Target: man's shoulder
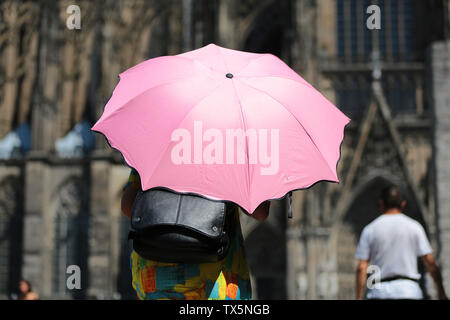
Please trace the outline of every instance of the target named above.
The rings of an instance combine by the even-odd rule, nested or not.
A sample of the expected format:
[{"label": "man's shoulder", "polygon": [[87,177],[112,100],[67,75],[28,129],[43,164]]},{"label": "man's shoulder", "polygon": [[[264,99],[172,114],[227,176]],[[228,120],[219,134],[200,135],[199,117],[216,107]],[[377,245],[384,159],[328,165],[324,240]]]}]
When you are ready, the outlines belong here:
[{"label": "man's shoulder", "polygon": [[402,213],[393,216],[383,215],[374,220],[371,224],[375,227],[379,226],[383,228],[387,225],[393,225],[403,229],[408,229],[414,232],[419,232],[424,229],[421,224],[416,220]]},{"label": "man's shoulder", "polygon": [[421,229],[423,228],[419,221],[402,213],[400,216],[401,216],[401,219],[403,219],[405,224],[406,223],[408,224],[413,228],[417,228]]},{"label": "man's shoulder", "polygon": [[386,225],[393,224],[398,224],[398,220],[390,219],[393,216],[388,216],[384,214],[382,214],[376,218],[367,225],[366,226],[364,229],[366,229],[369,231],[373,229],[377,229],[386,227]]},{"label": "man's shoulder", "polygon": [[370,222],[370,223],[366,225],[365,229],[369,229],[373,228],[378,225],[378,224],[383,223],[384,219],[383,215],[381,215],[379,216]]}]

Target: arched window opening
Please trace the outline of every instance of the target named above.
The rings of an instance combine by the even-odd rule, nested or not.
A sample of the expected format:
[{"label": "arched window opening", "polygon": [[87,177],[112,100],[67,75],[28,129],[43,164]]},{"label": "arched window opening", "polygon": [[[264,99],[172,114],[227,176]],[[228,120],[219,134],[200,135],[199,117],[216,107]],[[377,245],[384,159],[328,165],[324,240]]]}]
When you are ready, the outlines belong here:
[{"label": "arched window opening", "polygon": [[[54,222],[53,272],[52,273],[52,282],[54,294],[61,297],[78,299],[85,297],[85,292],[87,275],[88,237],[88,216],[86,208],[86,200],[82,183],[78,178],[72,178],[60,188],[57,200],[57,207]],[[69,289],[67,286],[67,277],[71,274],[67,274],[67,268],[73,264],[79,267],[81,272],[80,277],[81,289]]]}]

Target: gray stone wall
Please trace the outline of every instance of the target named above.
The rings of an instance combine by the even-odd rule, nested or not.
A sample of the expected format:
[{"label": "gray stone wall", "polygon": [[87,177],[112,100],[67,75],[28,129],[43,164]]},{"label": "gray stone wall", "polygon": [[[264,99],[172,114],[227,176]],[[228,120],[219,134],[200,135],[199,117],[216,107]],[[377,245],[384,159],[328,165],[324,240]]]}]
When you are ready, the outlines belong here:
[{"label": "gray stone wall", "polygon": [[431,49],[431,72],[434,118],[434,162],[435,168],[436,190],[435,196],[436,198],[438,234],[438,238],[440,250],[437,255],[443,271],[444,285],[448,291],[450,288],[450,41],[434,43]]}]

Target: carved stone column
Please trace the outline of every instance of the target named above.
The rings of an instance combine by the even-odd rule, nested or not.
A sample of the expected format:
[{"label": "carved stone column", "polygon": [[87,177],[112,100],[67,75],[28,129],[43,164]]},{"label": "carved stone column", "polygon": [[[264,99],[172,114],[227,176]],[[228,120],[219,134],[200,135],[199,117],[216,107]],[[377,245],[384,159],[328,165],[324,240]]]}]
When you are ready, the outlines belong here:
[{"label": "carved stone column", "polygon": [[58,106],[60,91],[60,69],[59,44],[61,37],[61,30],[64,28],[58,15],[58,3],[52,3],[51,7],[48,2],[43,2],[42,8],[43,12],[41,17],[40,34],[39,59],[37,83],[33,101],[32,124],[32,149],[44,152],[52,150],[58,133],[57,126],[57,121]]},{"label": "carved stone column", "polygon": [[438,258],[442,268],[444,282],[444,286],[449,292],[450,288],[450,187],[450,93],[450,40],[445,41],[432,44],[431,53],[431,63],[430,67],[431,71],[432,89],[434,120],[434,159],[436,186],[435,190],[437,218],[438,226],[438,239],[439,247]]},{"label": "carved stone column", "polygon": [[4,77],[2,87],[4,86],[3,92],[2,94],[3,98],[0,102],[0,138],[6,135],[12,128],[12,122],[14,114],[18,88],[17,66],[18,64],[19,38],[19,3],[16,1],[8,1],[3,4],[4,15],[5,23],[7,27],[6,47],[4,50],[2,58],[1,69],[4,69]]}]

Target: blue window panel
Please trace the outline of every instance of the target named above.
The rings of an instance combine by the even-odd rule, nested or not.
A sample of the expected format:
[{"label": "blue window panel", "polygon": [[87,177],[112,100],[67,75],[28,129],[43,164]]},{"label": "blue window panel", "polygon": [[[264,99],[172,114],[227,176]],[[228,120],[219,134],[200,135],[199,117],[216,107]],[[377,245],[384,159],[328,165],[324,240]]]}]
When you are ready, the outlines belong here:
[{"label": "blue window panel", "polygon": [[[363,35],[364,47],[364,57],[366,62],[370,60],[372,48],[372,33],[373,31],[368,29],[365,25],[363,29],[364,37]],[[367,7],[371,5],[371,1],[369,0],[364,0],[363,7],[364,12],[363,13],[365,18],[364,20],[364,24],[366,23],[368,16],[366,12]]]},{"label": "blue window panel", "polygon": [[385,4],[385,0],[379,0],[378,5],[379,6],[381,10],[381,15],[380,13],[381,19],[381,29],[378,30],[378,42],[379,47],[380,55],[384,60],[386,56],[386,43],[385,39],[386,35],[385,29],[386,21],[386,16],[384,13]]},{"label": "blue window panel", "polygon": [[403,22],[404,24],[404,35],[405,33],[404,40],[405,46],[403,51],[405,52],[405,60],[410,61],[414,59],[414,55],[413,36],[413,28],[412,5],[413,5],[412,1],[408,0],[403,0],[405,1],[402,1],[403,6],[404,18]]},{"label": "blue window panel", "polygon": [[357,47],[358,49],[358,37],[357,39],[358,30],[361,26],[358,25],[357,20],[357,5],[356,0],[350,0],[350,35],[351,49],[351,53],[352,61],[356,61],[358,56]]},{"label": "blue window panel", "polygon": [[391,25],[391,43],[392,45],[391,50],[393,58],[394,61],[398,61],[399,57],[399,34],[398,32],[399,28],[398,19],[399,15],[398,6],[403,1],[394,1],[390,0],[390,5],[391,15],[390,19]]},{"label": "blue window panel", "polygon": [[344,1],[342,0],[337,0],[336,4],[337,8],[337,19],[336,21],[337,25],[337,29],[336,27],[337,33],[338,57],[339,61],[344,61],[345,57],[345,43],[344,12]]}]

